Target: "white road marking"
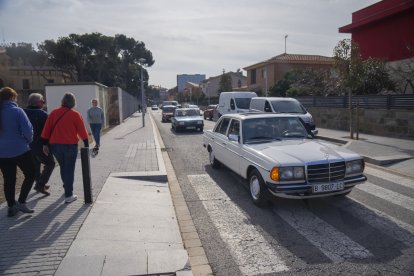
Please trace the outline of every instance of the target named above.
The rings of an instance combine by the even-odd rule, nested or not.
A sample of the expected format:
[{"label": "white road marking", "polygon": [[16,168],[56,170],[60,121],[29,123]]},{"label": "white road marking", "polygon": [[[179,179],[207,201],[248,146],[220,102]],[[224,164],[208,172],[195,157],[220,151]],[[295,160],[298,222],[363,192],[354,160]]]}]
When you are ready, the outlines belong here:
[{"label": "white road marking", "polygon": [[231,201],[224,191],[220,189],[208,175],[203,174],[201,175],[189,175],[188,179],[196,191],[204,207],[207,211],[211,220],[222,238],[229,248],[233,257],[244,275],[253,275],[284,271],[289,269],[278,253],[259,232],[254,225],[245,222],[249,220],[244,213],[234,204]]},{"label": "white road marking", "polygon": [[351,259],[362,259],[372,257],[372,254],[362,246],[355,242],[347,236],[306,209],[303,206],[295,205],[284,209],[273,207],[273,212],[277,214],[324,254],[334,262],[342,262]]},{"label": "white road marking", "polygon": [[364,170],[366,173],[377,177],[397,184],[408,188],[414,189],[414,180],[411,179],[406,177],[401,176],[386,172],[387,171],[380,170],[372,167],[366,166]]},{"label": "white road marking", "polygon": [[369,182],[364,182],[366,183],[356,186],[357,190],[358,189],[373,195],[380,198],[409,210],[414,212],[414,199],[406,196],[387,189],[381,187],[376,185]]},{"label": "white road marking", "polygon": [[337,202],[333,203],[333,205],[352,214],[356,217],[364,219],[364,222],[370,225],[378,230],[403,243],[411,247],[414,247],[414,226],[408,224],[371,207],[361,201],[354,199],[351,194],[348,198],[357,203],[358,203],[364,207],[357,206],[355,203],[351,202],[345,205],[341,202]]}]

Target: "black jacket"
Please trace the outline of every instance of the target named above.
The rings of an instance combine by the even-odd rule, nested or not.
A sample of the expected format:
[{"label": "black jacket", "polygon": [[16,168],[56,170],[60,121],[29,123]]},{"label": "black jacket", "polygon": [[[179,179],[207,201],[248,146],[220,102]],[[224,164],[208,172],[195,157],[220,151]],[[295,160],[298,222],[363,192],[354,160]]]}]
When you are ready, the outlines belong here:
[{"label": "black jacket", "polygon": [[30,147],[34,153],[38,153],[42,151],[42,147],[41,134],[45,124],[48,114],[43,110],[39,108],[30,106],[23,110],[26,112],[26,113],[33,127],[33,141],[30,145]]}]

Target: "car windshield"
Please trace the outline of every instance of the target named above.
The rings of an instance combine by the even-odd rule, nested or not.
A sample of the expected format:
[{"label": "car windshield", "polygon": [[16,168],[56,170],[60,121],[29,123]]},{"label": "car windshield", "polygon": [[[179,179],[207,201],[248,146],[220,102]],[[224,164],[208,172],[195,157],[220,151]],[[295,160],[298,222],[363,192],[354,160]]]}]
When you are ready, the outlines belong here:
[{"label": "car windshield", "polygon": [[235,98],[235,100],[237,108],[242,109],[249,109],[250,105],[251,98]]},{"label": "car windshield", "polygon": [[163,108],[163,112],[168,113],[173,113],[175,109],[175,107],[168,107],[170,106],[166,107]]},{"label": "car windshield", "polygon": [[298,113],[305,114],[306,112],[299,102],[294,101],[282,100],[276,100],[278,101],[273,101],[271,102],[274,110],[276,111],[274,112],[285,113]]},{"label": "car windshield", "polygon": [[242,129],[243,139],[244,143],[260,143],[278,140],[287,139],[291,139],[295,138],[299,139],[308,138],[308,134],[305,128],[301,122],[297,117],[271,117],[267,118],[253,118],[244,120],[242,124]]},{"label": "car windshield", "polygon": [[176,110],[175,116],[177,117],[194,116],[199,116],[199,112],[198,109],[179,109],[181,110]]}]

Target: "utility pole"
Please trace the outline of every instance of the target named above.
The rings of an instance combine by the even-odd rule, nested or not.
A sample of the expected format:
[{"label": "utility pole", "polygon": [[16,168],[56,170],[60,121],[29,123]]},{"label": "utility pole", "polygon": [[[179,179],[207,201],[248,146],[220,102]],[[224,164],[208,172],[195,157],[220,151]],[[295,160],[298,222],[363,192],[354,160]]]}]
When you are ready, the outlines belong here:
[{"label": "utility pole", "polygon": [[141,58],[140,57],[139,61],[141,65],[141,96],[142,114],[142,126],[145,127],[145,111],[146,109],[144,105],[145,94],[144,87],[143,72],[144,68],[144,64],[146,60],[147,59]]}]

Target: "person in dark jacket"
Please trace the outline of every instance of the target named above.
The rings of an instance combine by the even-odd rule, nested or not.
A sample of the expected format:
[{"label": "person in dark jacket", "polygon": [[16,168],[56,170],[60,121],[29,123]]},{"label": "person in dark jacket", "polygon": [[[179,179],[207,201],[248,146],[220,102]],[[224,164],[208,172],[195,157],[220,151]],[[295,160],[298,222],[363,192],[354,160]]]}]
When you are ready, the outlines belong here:
[{"label": "person in dark jacket", "polygon": [[[36,191],[48,196],[50,194],[47,190],[50,186],[45,184],[47,184],[53,171],[55,167],[55,162],[54,158],[52,154],[46,155],[43,152],[43,146],[42,141],[40,136],[43,129],[48,116],[48,114],[42,109],[45,102],[42,95],[38,93],[33,93],[29,95],[28,102],[28,107],[24,110],[26,113],[33,127],[34,134],[33,135],[33,140],[30,146],[34,161],[35,165],[36,179],[36,183],[34,188]],[[41,170],[41,164],[44,164],[43,170]]]},{"label": "person in dark jacket", "polygon": [[[32,126],[25,112],[16,104],[17,95],[16,91],[9,87],[5,87],[0,90],[0,169],[3,175],[4,183],[4,192],[8,207],[8,216],[11,217],[17,214],[18,210],[27,213],[33,213],[34,211],[26,206],[26,200],[34,182],[35,178],[34,164],[29,145],[32,141],[33,137],[33,131]],[[24,181],[23,181],[18,201],[15,200],[15,191],[17,167],[21,169],[24,175]]]}]

